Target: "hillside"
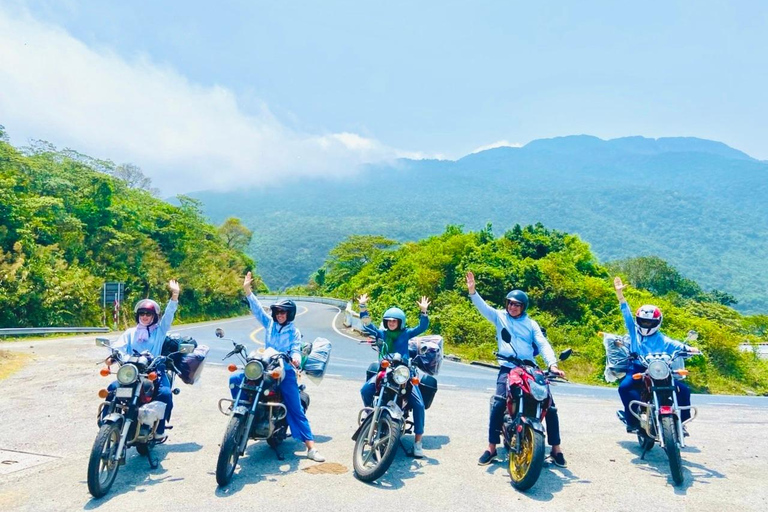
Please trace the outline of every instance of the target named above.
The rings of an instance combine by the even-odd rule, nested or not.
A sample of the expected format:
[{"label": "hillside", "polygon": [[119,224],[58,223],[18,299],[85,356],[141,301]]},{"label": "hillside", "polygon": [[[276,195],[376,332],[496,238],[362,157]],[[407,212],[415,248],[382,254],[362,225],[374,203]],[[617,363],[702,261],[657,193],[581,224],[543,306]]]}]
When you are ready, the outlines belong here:
[{"label": "hillside", "polygon": [[202,192],[191,194],[202,201],[205,213],[216,223],[235,214],[255,233],[249,254],[257,258],[266,283],[275,289],[305,282],[322,263],[328,251],[349,233],[382,234],[402,242],[440,233],[447,223],[478,230],[490,222],[499,229],[541,222],[556,229],[576,233],[590,245],[601,262],[645,255],[659,256],[706,289],[718,289],[736,296],[740,312],[768,312],[768,274],[763,267],[768,255],[768,165],[722,143],[692,138],[655,138],[631,137],[606,141],[585,135],[533,141],[522,148],[498,148],[473,154],[456,161],[402,160],[386,165],[368,166],[358,177],[342,182],[321,181],[287,184],[283,187],[226,193]]}]

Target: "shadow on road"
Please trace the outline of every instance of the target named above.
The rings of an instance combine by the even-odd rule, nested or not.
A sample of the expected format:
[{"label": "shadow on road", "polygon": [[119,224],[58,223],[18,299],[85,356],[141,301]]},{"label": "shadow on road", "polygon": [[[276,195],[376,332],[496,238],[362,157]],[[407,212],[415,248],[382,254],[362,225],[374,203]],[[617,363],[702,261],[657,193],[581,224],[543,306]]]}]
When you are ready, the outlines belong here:
[{"label": "shadow on road", "polygon": [[402,446],[398,448],[398,453],[389,469],[379,480],[365,484],[384,490],[397,490],[405,487],[405,480],[411,479],[423,473],[422,469],[428,466],[435,466],[441,463],[435,458],[431,457],[431,451],[439,450],[450,442],[450,437],[441,435],[436,436],[424,435],[422,441],[425,457],[421,458],[413,458],[411,454],[413,450],[413,436],[409,435],[401,439]]},{"label": "shadow on road", "polygon": [[547,502],[552,500],[556,494],[562,491],[566,486],[574,484],[588,484],[592,482],[581,479],[567,468],[561,468],[548,461],[545,461],[539,478],[532,488],[524,492],[515,490],[511,483],[508,474],[508,470],[509,458],[507,453],[500,451],[502,458],[499,462],[487,466],[486,473],[499,476],[504,475],[506,481],[513,490],[535,501]]}]

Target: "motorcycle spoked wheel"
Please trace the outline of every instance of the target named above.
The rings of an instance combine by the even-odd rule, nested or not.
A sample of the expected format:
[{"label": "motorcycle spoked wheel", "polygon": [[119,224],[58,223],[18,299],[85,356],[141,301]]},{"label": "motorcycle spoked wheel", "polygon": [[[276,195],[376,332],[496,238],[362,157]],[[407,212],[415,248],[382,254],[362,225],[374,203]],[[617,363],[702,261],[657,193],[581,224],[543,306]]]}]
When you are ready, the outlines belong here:
[{"label": "motorcycle spoked wheel", "polygon": [[246,422],[246,418],[241,416],[233,416],[229,422],[222,441],[216,467],[216,478],[218,486],[222,487],[228,485],[232,478],[240,456],[239,448],[245,428]]},{"label": "motorcycle spoked wheel", "polygon": [[673,480],[676,485],[681,485],[684,479],[683,474],[682,461],[680,451],[680,447],[678,439],[678,432],[675,418],[671,416],[664,416],[661,420],[661,428],[664,441],[664,448],[668,456],[671,474]]},{"label": "motorcycle spoked wheel", "polygon": [[359,435],[355,443],[353,454],[353,466],[355,477],[364,482],[373,482],[385,473],[393,461],[397,451],[401,431],[400,425],[387,414],[383,412],[379,414],[378,423],[374,429],[372,443],[370,437],[370,429],[374,414],[370,414],[364,421]]},{"label": "motorcycle spoked wheel", "polygon": [[[520,439],[521,446],[519,452],[510,451],[509,456],[509,465],[508,470],[513,487],[520,491],[525,491],[534,485],[539,477],[543,466],[544,458],[544,438],[543,434],[533,429],[530,425],[524,424]],[[515,442],[513,437],[511,442]]]},{"label": "motorcycle spoked wheel", "polygon": [[89,460],[87,475],[87,483],[89,491],[94,498],[100,498],[108,493],[117,475],[120,463],[114,459],[120,440],[120,424],[106,423],[101,426],[94,442]]}]

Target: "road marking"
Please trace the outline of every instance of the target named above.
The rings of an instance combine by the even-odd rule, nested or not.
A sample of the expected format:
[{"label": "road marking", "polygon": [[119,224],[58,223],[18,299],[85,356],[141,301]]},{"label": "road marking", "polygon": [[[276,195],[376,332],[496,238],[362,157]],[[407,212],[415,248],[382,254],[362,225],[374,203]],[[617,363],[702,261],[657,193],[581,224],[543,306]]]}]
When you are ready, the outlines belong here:
[{"label": "road marking", "polygon": [[442,383],[439,385],[442,387],[459,387],[456,385],[454,385]]},{"label": "road marking", "polygon": [[362,341],[358,338],[355,338],[346,334],[342,333],[338,328],[337,330],[335,323],[338,317],[342,312],[342,311],[339,307],[335,306],[332,307],[335,307],[338,311],[337,313],[334,317],[332,321],[331,325],[335,332],[340,335],[349,339],[359,342]]}]

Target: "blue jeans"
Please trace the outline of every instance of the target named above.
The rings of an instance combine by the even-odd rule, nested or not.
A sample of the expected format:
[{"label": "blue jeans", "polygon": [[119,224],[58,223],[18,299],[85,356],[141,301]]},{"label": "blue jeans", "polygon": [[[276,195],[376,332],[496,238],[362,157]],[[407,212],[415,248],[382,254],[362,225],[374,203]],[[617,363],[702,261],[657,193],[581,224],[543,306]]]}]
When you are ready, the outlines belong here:
[{"label": "blue jeans", "polygon": [[[286,418],[293,438],[303,442],[308,441],[313,441],[314,439],[309,423],[304,410],[301,404],[296,374],[293,368],[286,365],[284,377],[279,386],[283,402],[287,410],[287,414]],[[230,391],[233,399],[235,399],[239,391],[239,387],[244,378],[244,373],[241,371],[233,374],[229,379]]]},{"label": "blue jeans", "polygon": [[[411,395],[408,401],[408,407],[412,409],[414,426],[414,433],[420,435],[424,433],[425,415],[425,407],[422,395],[418,386],[412,386],[412,390]],[[360,391],[364,404],[367,408],[372,406],[376,389],[375,383],[376,381],[376,375],[375,375],[363,385]]]},{"label": "blue jeans", "polygon": [[[159,385],[153,397],[153,401],[158,401],[166,404],[165,416],[164,419],[159,422],[156,432],[158,434],[163,434],[166,426],[166,423],[170,418],[173,407],[172,394],[170,386],[170,382],[164,369],[158,369],[157,374],[159,378]],[[110,401],[113,399],[115,391],[119,385],[118,381],[113,381],[108,387],[108,395],[106,400]]]},{"label": "blue jeans", "polygon": [[[628,426],[633,427],[639,427],[639,420],[629,412],[629,403],[634,400],[641,401],[641,394],[644,384],[642,379],[636,380],[632,378],[633,373],[645,372],[645,367],[638,365],[634,365],[624,377],[619,386],[618,391],[624,406],[624,415]],[[690,406],[691,401],[690,398],[691,394],[690,389],[687,385],[680,381],[676,381],[677,400],[679,406]],[[681,421],[685,422],[691,417],[690,410],[686,409],[680,411],[681,415]]]}]

